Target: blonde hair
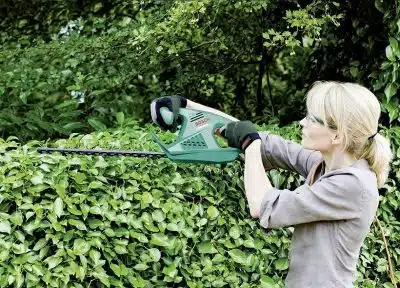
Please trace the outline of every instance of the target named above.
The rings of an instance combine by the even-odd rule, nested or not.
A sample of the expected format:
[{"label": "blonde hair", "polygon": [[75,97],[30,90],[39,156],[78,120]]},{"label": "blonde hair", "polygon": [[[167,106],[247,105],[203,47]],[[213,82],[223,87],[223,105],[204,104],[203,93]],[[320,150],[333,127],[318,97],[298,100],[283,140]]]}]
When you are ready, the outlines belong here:
[{"label": "blonde hair", "polygon": [[[360,85],[353,83],[344,83],[332,81],[316,81],[306,95],[307,98],[306,103],[308,111],[322,119],[327,126],[335,126],[339,135],[343,137],[344,141],[344,151],[353,155],[358,159],[367,159],[371,170],[375,172],[377,179],[378,188],[381,188],[386,182],[390,168],[389,168],[393,155],[390,147],[390,143],[385,137],[378,133],[379,120],[381,112],[380,103],[374,94],[366,88]],[[371,138],[376,132],[377,134]]]}]

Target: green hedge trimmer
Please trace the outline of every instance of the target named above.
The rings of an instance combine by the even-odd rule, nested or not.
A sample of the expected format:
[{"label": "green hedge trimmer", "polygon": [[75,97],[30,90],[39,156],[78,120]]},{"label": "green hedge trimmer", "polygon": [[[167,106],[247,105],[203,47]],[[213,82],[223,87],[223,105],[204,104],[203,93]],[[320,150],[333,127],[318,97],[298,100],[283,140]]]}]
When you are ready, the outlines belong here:
[{"label": "green hedge trimmer", "polygon": [[[240,153],[239,149],[228,147],[224,148],[219,145],[216,138],[216,132],[217,130],[232,121],[215,114],[187,108],[180,108],[178,118],[181,126],[177,138],[173,143],[166,145],[152,132],[152,139],[161,147],[164,152],[140,151],[102,150],[72,149],[44,148],[38,148],[39,153],[48,153],[59,152],[63,154],[97,155],[108,156],[123,156],[146,157],[156,158],[167,157],[174,162],[195,163],[225,163],[233,161],[237,159]],[[168,108],[164,107],[159,110],[165,123],[171,125],[174,119],[173,113]]]}]

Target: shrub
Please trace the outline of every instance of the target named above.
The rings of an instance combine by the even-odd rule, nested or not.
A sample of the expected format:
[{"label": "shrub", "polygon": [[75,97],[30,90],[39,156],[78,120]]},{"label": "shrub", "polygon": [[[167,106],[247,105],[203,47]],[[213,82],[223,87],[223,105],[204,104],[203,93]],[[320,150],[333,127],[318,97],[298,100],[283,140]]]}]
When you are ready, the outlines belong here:
[{"label": "shrub", "polygon": [[[0,172],[0,286],[31,287],[127,287],[165,287],[173,285],[184,287],[281,287],[288,268],[288,252],[292,228],[276,229],[266,232],[249,214],[243,186],[242,163],[237,161],[226,164],[208,165],[178,164],[166,159],[154,159],[48,154],[37,154],[36,148],[44,145],[63,148],[161,150],[150,139],[149,131],[158,131],[154,126],[138,127],[137,121],[127,119],[119,130],[98,132],[86,135],[75,134],[68,138],[47,143],[35,140],[21,146],[13,137],[1,141]],[[383,287],[379,284],[387,281],[387,262],[379,231],[375,225],[369,234],[361,253],[358,282],[361,287]],[[288,172],[272,170],[269,175],[274,187],[288,188],[300,185],[304,180]],[[390,245],[396,245],[399,224],[390,213],[395,207],[390,199],[382,208],[379,214],[390,212],[382,219],[393,225]],[[289,126],[279,130],[276,126],[260,127],[278,134],[286,134],[288,138],[298,139],[298,126]],[[161,139],[168,142],[175,136],[171,133],[161,133]],[[395,265],[398,260],[396,248]]]}]

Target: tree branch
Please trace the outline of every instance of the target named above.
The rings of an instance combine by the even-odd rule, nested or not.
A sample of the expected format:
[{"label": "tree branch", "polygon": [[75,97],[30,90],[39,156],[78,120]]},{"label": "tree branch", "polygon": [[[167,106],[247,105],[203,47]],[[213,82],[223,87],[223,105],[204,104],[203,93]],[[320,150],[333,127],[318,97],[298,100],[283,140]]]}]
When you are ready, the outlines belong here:
[{"label": "tree branch", "polygon": [[386,239],[383,229],[383,228],[378,218],[375,215],[375,218],[381,231],[381,233],[385,248],[387,256],[389,268],[389,278],[391,279],[392,283],[394,286],[394,288],[397,288],[397,284],[393,271],[392,263],[390,253]]}]

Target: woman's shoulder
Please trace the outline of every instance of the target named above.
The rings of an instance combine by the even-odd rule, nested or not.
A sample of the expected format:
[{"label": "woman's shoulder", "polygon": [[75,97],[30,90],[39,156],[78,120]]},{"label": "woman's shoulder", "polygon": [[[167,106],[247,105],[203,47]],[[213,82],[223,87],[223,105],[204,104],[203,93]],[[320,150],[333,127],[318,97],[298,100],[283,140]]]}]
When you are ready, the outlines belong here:
[{"label": "woman's shoulder", "polygon": [[326,173],[322,178],[326,178],[327,181],[333,181],[337,183],[338,187],[341,187],[348,193],[359,195],[359,193],[369,195],[375,198],[379,196],[378,192],[377,183],[377,179],[376,175],[370,168],[367,159],[359,159],[350,166],[333,170]]}]

